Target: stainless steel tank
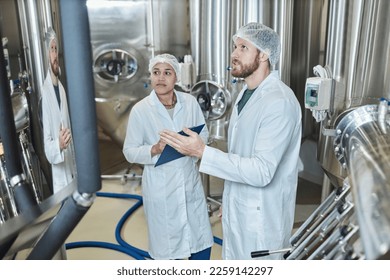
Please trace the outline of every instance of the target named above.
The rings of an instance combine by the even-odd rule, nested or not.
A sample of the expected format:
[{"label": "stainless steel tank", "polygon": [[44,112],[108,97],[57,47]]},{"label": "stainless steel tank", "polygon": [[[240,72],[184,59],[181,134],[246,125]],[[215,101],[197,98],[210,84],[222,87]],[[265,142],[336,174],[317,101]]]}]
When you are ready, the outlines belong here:
[{"label": "stainless steel tank", "polygon": [[254,21],[260,22],[274,29],[280,34],[282,47],[281,58],[276,67],[280,72],[283,81],[289,84],[291,56],[292,24],[293,1],[289,0],[272,1],[268,0],[258,1],[246,1],[242,0],[230,1],[217,0],[213,1],[201,0],[190,0],[191,32],[191,49],[195,62],[196,67],[197,83],[192,87],[191,92],[198,100],[201,106],[208,124],[211,139],[226,141],[228,123],[231,111],[231,106],[243,85],[239,81],[233,80],[228,70],[230,63],[230,55],[232,51],[232,37],[238,28],[247,23]]},{"label": "stainless steel tank", "polygon": [[[390,82],[388,78],[390,71],[390,64],[385,62],[390,55],[390,31],[388,27],[390,23],[390,2],[385,0],[371,1],[357,0],[359,1],[330,1],[327,41],[326,63],[331,69],[333,78],[336,82],[334,97],[329,118],[321,123],[322,132],[326,129],[333,129],[345,113],[361,105],[377,103],[380,97],[390,97]],[[346,172],[337,160],[334,153],[332,137],[320,133],[320,137],[318,145],[318,157],[321,164],[334,186],[342,186],[342,181],[346,176]]]},{"label": "stainless steel tank", "polygon": [[287,85],[290,85],[291,50],[292,46],[293,11],[294,7],[294,0],[278,0],[274,1],[270,0],[253,1],[239,0],[232,0],[231,17],[231,26],[230,43],[231,41],[231,37],[236,31],[239,28],[243,25],[250,22],[260,22],[272,28],[279,34],[281,42],[281,53],[280,60],[274,69],[279,70],[281,78]]},{"label": "stainless steel tank", "polygon": [[315,121],[310,111],[305,109],[304,102],[304,95],[306,78],[313,75],[313,67],[317,65],[324,65],[325,61],[326,34],[326,30],[328,14],[328,0],[319,0],[317,1],[294,1],[292,44],[292,49],[290,79],[290,86],[296,94],[302,108],[303,124],[303,137],[312,140],[317,140],[318,136],[318,125]]},{"label": "stainless steel tank", "polygon": [[186,1],[151,0],[137,1],[99,1],[89,0],[87,3],[91,34],[91,43],[93,51],[93,63],[95,86],[96,105],[99,125],[107,135],[120,145],[124,142],[128,117],[130,111],[134,104],[149,94],[151,90],[149,79],[148,64],[151,57],[159,53],[168,52],[180,58],[189,53],[188,36],[188,10]]},{"label": "stainless steel tank", "polygon": [[232,101],[231,86],[230,86],[228,69],[230,58],[231,32],[228,24],[231,6],[230,1],[216,0],[217,1],[190,0],[191,38],[191,52],[194,59],[196,70],[196,84],[192,87],[191,92],[197,99],[201,107],[207,122],[210,133],[210,141],[217,140],[226,140],[227,121]]},{"label": "stainless steel tank", "polygon": [[356,212],[360,229],[360,234],[365,253],[366,259],[376,259],[387,253],[390,249],[390,157],[390,121],[386,125],[385,119],[389,120],[390,113],[386,99],[377,104],[360,106],[343,117],[336,127],[337,133],[334,143],[337,158],[346,169],[351,183]]},{"label": "stainless steel tank", "polygon": [[359,227],[359,237],[356,243],[361,243],[364,250],[364,258],[371,259],[388,258],[390,250],[389,190],[389,153],[390,139],[388,133],[390,129],[388,102],[390,95],[390,81],[388,77],[390,70],[388,59],[390,55],[390,35],[389,24],[390,2],[381,0],[375,1],[365,1],[330,1],[329,10],[326,61],[326,66],[334,83],[331,98],[330,108],[327,113],[327,117],[321,123],[321,131],[318,145],[319,159],[321,164],[332,184],[337,189],[341,188],[346,182],[351,185],[352,195],[356,220],[345,221]]}]

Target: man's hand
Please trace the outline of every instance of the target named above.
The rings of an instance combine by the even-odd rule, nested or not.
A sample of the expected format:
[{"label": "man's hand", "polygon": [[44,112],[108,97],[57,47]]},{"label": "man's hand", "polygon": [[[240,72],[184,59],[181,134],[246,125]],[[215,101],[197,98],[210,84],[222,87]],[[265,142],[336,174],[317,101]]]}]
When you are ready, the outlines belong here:
[{"label": "man's hand", "polygon": [[71,139],[71,133],[69,128],[61,128],[60,130],[59,137],[60,147],[61,151],[67,148],[70,143]]},{"label": "man's hand", "polygon": [[205,145],[201,137],[196,133],[187,128],[182,129],[188,136],[184,136],[172,131],[167,130],[163,130],[160,134],[161,139],[166,143],[179,152],[184,155],[189,156],[194,156],[198,158],[202,157],[204,149],[205,149]]}]

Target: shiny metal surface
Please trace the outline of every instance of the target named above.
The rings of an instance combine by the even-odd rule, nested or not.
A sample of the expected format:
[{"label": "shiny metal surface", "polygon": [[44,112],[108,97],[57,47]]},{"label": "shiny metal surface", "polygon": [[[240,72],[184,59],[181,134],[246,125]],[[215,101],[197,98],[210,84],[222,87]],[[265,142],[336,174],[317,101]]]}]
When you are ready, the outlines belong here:
[{"label": "shiny metal surface", "polygon": [[23,91],[14,91],[11,96],[12,103],[14,116],[16,131],[18,132],[28,127],[29,125],[29,110],[26,97]]},{"label": "shiny metal surface", "polygon": [[376,105],[366,105],[354,110],[345,116],[336,127],[337,135],[334,144],[337,157],[343,166],[347,169],[351,184],[354,201],[356,205],[356,213],[359,223],[360,229],[360,233],[366,256],[369,259],[377,259],[387,252],[390,248],[390,154],[390,134],[383,134],[378,124],[378,111]]},{"label": "shiny metal surface", "polygon": [[[154,54],[169,52],[179,58],[189,53],[188,40],[189,33],[188,24],[184,23],[188,20],[187,1],[174,1],[174,9],[172,9],[172,1],[164,0],[152,1],[148,0],[140,1],[99,1],[89,0],[87,3],[91,35],[91,44],[93,53],[96,106],[99,126],[116,142],[122,146],[125,137],[128,115],[133,105],[149,94],[151,90],[149,78],[148,66],[149,60]],[[181,21],[183,24],[176,24]]]},{"label": "shiny metal surface", "polygon": [[290,84],[291,59],[292,43],[293,14],[294,2],[293,0],[278,0],[274,1],[270,0],[253,1],[237,0],[233,0],[231,5],[230,24],[231,34],[232,36],[238,28],[247,23],[256,21],[264,24],[272,28],[280,35],[281,43],[281,55],[280,60],[276,66],[275,69],[279,70],[281,78],[286,84]]},{"label": "shiny metal surface", "polygon": [[0,143],[0,224],[4,223],[11,218],[18,215],[18,211],[12,190],[10,186],[9,177],[7,172],[3,148],[1,141]]},{"label": "shiny metal surface", "polygon": [[196,73],[199,81],[204,80],[209,80],[220,84],[225,88],[227,85],[228,73],[227,68],[230,62],[231,38],[231,32],[227,23],[229,20],[230,2],[221,0],[212,1],[202,0],[190,0],[191,26],[191,50],[195,63],[197,69]]},{"label": "shiny metal surface", "polygon": [[[358,0],[320,0],[316,1],[272,0],[183,0],[131,0],[107,1],[87,0],[91,32],[96,104],[98,123],[105,133],[121,146],[124,140],[128,116],[132,106],[151,91],[147,66],[149,59],[156,54],[166,52],[176,55],[180,60],[184,55],[191,54],[195,61],[197,81],[191,92],[197,97],[208,91],[209,107],[203,110],[208,121],[211,139],[225,141],[231,106],[242,86],[240,81],[233,83],[228,68],[232,47],[231,37],[240,26],[251,21],[259,21],[273,28],[280,34],[282,42],[281,60],[276,66],[283,80],[292,87],[299,101],[303,100],[304,79],[312,75],[312,67],[320,63],[329,66],[336,84],[332,108],[328,116],[319,129],[309,122],[303,124],[314,134],[319,131],[318,158],[327,176],[335,187],[343,187],[347,178],[351,181],[355,215],[359,214],[359,227],[363,226],[361,237],[369,258],[374,258],[389,248],[389,212],[388,175],[389,151],[387,135],[380,133],[371,111],[358,107],[377,103],[379,97],[390,97],[390,65],[384,62],[390,55],[390,2],[385,0],[370,1]],[[44,51],[43,33],[47,27],[53,25],[59,36],[61,31],[57,16],[57,1],[41,0],[17,0],[18,17],[23,46],[26,67],[31,76],[31,121],[26,116],[25,100],[19,96],[15,98],[16,123],[19,131],[24,129],[28,123],[37,119],[38,113],[37,100],[40,96],[40,86],[44,78],[47,61]],[[338,202],[337,195],[333,194],[306,222],[298,232],[292,245],[303,250],[295,255],[302,258],[345,258],[342,251],[358,239],[357,226],[339,221],[342,217],[337,211]],[[1,179],[0,212],[0,243],[19,232],[22,239],[31,237],[34,242],[37,234],[25,229],[41,214],[29,213],[23,218],[13,208],[8,179],[5,174]],[[335,139],[326,132],[342,127],[342,133]],[[349,225],[346,237],[341,238],[338,228]],[[2,161],[2,173],[6,172],[6,163]],[[61,79],[66,87],[66,77],[63,73]],[[314,253],[310,256],[305,254],[304,249]],[[56,196],[41,204],[53,202]],[[32,227],[40,229],[41,223]],[[331,224],[333,231],[325,227]],[[23,244],[14,246],[15,251]]]},{"label": "shiny metal surface", "polygon": [[[20,39],[22,48],[20,51],[22,54],[19,63],[19,73],[14,73],[14,79],[18,78],[23,92],[28,95],[29,102],[30,118],[29,122],[31,135],[31,143],[34,148],[34,152],[38,159],[36,162],[39,166],[39,173],[42,173],[46,181],[51,182],[51,168],[50,163],[48,162],[44,153],[42,123],[40,109],[41,88],[49,64],[44,39],[45,32],[49,26],[54,26],[56,29],[60,51],[60,61],[61,68],[63,64],[62,53],[62,46],[60,28],[57,22],[53,21],[52,14],[57,14],[55,2],[47,0],[40,0],[36,1],[26,0],[17,0],[15,7],[19,13],[15,23],[20,29]],[[51,195],[50,187],[51,183],[44,187],[44,197]],[[66,86],[66,78],[62,74],[61,80]]]},{"label": "shiny metal surface", "polygon": [[232,105],[242,87],[242,83],[233,81],[228,69],[230,62],[230,55],[232,51],[232,37],[238,28],[247,23],[254,21],[258,21],[275,29],[280,34],[282,49],[280,61],[276,66],[280,73],[282,80],[289,84],[291,57],[292,23],[293,1],[287,0],[271,1],[267,0],[259,1],[245,1],[241,0],[231,1],[218,0],[214,1],[200,0],[190,0],[191,40],[191,50],[197,69],[197,84],[191,89],[191,93],[198,99],[209,99],[211,104],[213,98],[209,91],[211,87],[219,88],[213,92],[219,92],[227,98],[218,99],[223,103],[223,112],[214,113],[210,106],[202,109],[208,123],[211,138],[226,141],[226,133]]},{"label": "shiny metal surface", "polygon": [[290,259],[304,259],[309,258],[314,251],[313,244],[322,245],[331,234],[331,231],[335,229],[341,222],[341,217],[346,218],[343,216],[345,210],[351,211],[353,206],[349,203],[347,199],[350,194],[350,186],[346,184],[341,188],[334,190],[309,217],[299,229],[294,234],[290,239],[291,246],[290,253],[287,258]]},{"label": "shiny metal surface", "polygon": [[[303,137],[309,137],[318,138],[318,125],[315,121],[310,111],[305,109],[304,102],[304,95],[306,78],[313,76],[313,67],[317,65],[324,65],[325,59],[326,35],[326,30],[328,13],[328,0],[319,0],[315,1],[294,1],[293,8],[293,20],[292,41],[290,81],[290,86],[295,92],[302,109]],[[294,39],[299,37],[299,41]],[[294,16],[298,14],[303,16]]]},{"label": "shiny metal surface", "polygon": [[[210,139],[218,139],[225,142],[228,122],[227,121],[230,114],[231,105],[233,98],[230,89],[230,74],[227,69],[230,63],[231,41],[231,31],[228,24],[231,6],[229,1],[218,0],[214,1],[196,0],[190,0],[191,50],[194,60],[196,68],[196,83],[192,88],[190,93],[195,96],[200,104],[209,128],[210,135]],[[215,123],[219,118],[221,122]]]},{"label": "shiny metal surface", "polygon": [[2,244],[8,240],[15,238],[13,244],[5,254],[6,257],[10,257],[15,253],[23,249],[30,248],[33,246],[50,223],[50,222],[56,215],[62,203],[77,187],[73,181],[68,187],[53,195],[41,203],[35,206],[31,209],[18,216],[14,216],[4,223],[0,223],[0,244]]},{"label": "shiny metal surface", "polygon": [[204,80],[206,81],[201,81],[194,85],[192,89],[191,88],[191,93],[197,97],[197,100],[204,114],[206,119],[211,120],[216,120],[222,118],[228,112],[229,106],[231,103],[231,96],[229,91],[225,89],[220,85],[216,83],[209,80]]},{"label": "shiny metal surface", "polygon": [[[339,117],[343,112],[361,105],[376,104],[379,97],[390,97],[390,80],[387,78],[390,72],[390,65],[383,62],[383,58],[390,56],[390,31],[388,27],[390,23],[389,15],[390,11],[390,2],[382,0],[376,1],[359,1],[330,1],[329,7],[328,32],[327,39],[326,64],[331,68],[336,84],[333,107],[329,119],[322,123],[322,128],[334,128]],[[335,186],[340,186],[346,175],[344,170],[340,166],[334,154],[332,141],[326,136],[320,134],[318,145],[318,158],[322,166]]]}]

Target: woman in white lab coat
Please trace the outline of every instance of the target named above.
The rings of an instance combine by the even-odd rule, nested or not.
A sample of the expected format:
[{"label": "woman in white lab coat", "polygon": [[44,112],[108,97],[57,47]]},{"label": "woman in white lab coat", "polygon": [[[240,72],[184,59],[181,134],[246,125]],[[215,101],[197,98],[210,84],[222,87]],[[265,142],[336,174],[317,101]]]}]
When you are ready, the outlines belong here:
[{"label": "woman in white lab coat", "polygon": [[[292,90],[281,81],[277,71],[271,72],[270,65],[275,65],[279,59],[280,49],[279,36],[271,29],[259,23],[250,23],[240,29],[233,38],[235,46],[232,56],[232,75],[245,79],[246,85],[237,97],[230,119],[228,134],[228,149],[227,153],[203,144],[193,132],[185,130],[190,137],[180,137],[169,131],[161,132],[161,138],[181,153],[201,158],[200,171],[225,180],[222,205],[223,248],[221,256],[225,259],[251,259],[251,253],[260,250],[273,251],[290,247],[289,241],[293,227],[298,174],[298,166],[301,137],[301,111],[300,106]],[[271,254],[262,259],[282,259],[284,254]]]},{"label": "woman in white lab coat", "polygon": [[[209,259],[213,238],[206,203],[205,196],[197,164],[197,159],[193,157],[183,157],[154,167],[165,145],[160,140],[159,132],[164,129],[180,131],[183,126],[190,127],[201,125],[205,123],[203,114],[195,98],[188,94],[174,90],[174,86],[181,67],[174,56],[167,54],[163,54],[151,59],[149,66],[153,90],[150,94],[132,107],[129,118],[123,152],[128,162],[143,164],[142,189],[144,208],[148,227],[149,253],[153,259]],[[200,133],[201,140],[207,143],[208,133],[206,125]]]},{"label": "woman in white lab coat", "polygon": [[[49,30],[46,35],[47,45],[50,63],[46,78],[42,87],[42,117],[44,140],[44,147],[46,158],[50,162],[52,169],[53,193],[58,192],[72,182],[76,176],[76,169],[75,164],[73,142],[71,136],[70,121],[66,94],[64,88],[59,79],[58,53],[56,36],[53,30]],[[59,95],[57,99],[55,91],[55,86],[57,87]]]}]

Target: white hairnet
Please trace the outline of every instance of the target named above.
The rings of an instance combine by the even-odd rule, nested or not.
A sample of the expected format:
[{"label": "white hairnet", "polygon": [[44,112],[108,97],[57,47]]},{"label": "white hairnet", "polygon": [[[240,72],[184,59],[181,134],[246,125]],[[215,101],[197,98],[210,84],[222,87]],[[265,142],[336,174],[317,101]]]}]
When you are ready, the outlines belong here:
[{"label": "white hairnet", "polygon": [[49,27],[47,32],[45,34],[45,41],[46,51],[49,52],[50,44],[51,41],[53,40],[57,40],[57,37],[55,32],[52,27]]},{"label": "white hairnet", "polygon": [[254,45],[261,51],[267,54],[269,58],[271,65],[275,65],[279,60],[281,48],[280,47],[280,39],[278,34],[272,29],[260,23],[253,22],[245,25],[240,28],[233,37],[234,43],[238,37],[239,37],[250,42]]},{"label": "white hairnet", "polygon": [[149,72],[152,72],[153,67],[158,63],[167,63],[172,66],[176,74],[177,80],[178,82],[180,79],[180,65],[178,61],[175,57],[175,56],[168,54],[164,53],[166,54],[161,54],[154,57],[150,59],[149,66]]}]

